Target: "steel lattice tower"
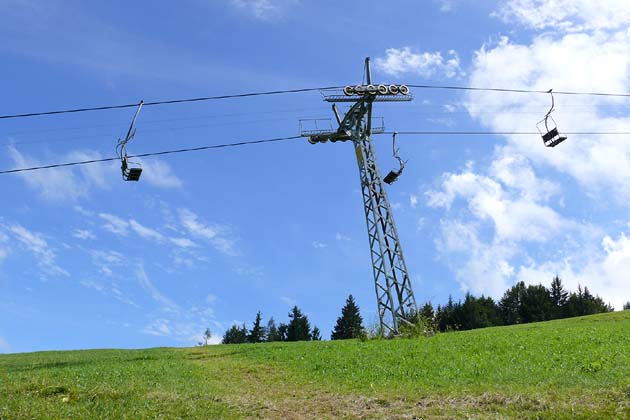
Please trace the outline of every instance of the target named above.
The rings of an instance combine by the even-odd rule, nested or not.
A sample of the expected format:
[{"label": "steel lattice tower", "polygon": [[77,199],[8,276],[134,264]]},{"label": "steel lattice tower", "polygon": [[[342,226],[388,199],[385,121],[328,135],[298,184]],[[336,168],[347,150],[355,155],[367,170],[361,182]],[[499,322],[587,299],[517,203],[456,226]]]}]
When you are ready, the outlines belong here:
[{"label": "steel lattice tower", "polygon": [[[367,85],[347,86],[343,94],[323,96],[327,102],[354,102],[342,120],[334,103],[333,108],[339,128],[335,131],[331,130],[301,130],[301,134],[309,139],[311,144],[341,141],[352,141],[353,143],[359,170],[362,195],[367,226],[371,258],[381,331],[382,336],[398,335],[400,323],[408,323],[409,316],[418,312],[410,280],[388,198],[378,167],[371,134],[383,132],[383,126],[372,127],[372,102],[389,101],[408,101],[412,99],[406,86],[386,85],[372,85],[369,61],[369,57],[365,60]],[[396,178],[399,173],[394,173]]]}]

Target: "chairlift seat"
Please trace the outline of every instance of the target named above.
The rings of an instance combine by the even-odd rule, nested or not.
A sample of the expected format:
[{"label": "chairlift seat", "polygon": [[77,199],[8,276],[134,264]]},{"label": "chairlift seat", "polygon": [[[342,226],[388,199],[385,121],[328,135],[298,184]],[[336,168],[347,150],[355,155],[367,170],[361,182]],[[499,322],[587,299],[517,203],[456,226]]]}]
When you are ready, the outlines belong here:
[{"label": "chairlift seat", "polygon": [[552,142],[545,143],[545,146],[550,147],[554,147],[562,142],[567,139],[567,136],[558,136],[558,137],[551,141]]},{"label": "chairlift seat", "polygon": [[397,180],[399,176],[401,171],[397,171],[391,170],[385,177],[383,180],[385,183],[390,184],[391,184]]},{"label": "chairlift seat", "polygon": [[126,178],[125,180],[128,181],[139,181],[142,172],[142,168],[130,168]]},{"label": "chairlift seat", "polygon": [[558,129],[555,127],[546,133],[542,136],[544,141],[546,143],[553,139],[554,137],[559,136]]},{"label": "chairlift seat", "polygon": [[548,132],[542,135],[543,140],[546,147],[554,147],[562,142],[567,139],[567,136],[561,136],[558,131],[556,126],[552,129]]}]

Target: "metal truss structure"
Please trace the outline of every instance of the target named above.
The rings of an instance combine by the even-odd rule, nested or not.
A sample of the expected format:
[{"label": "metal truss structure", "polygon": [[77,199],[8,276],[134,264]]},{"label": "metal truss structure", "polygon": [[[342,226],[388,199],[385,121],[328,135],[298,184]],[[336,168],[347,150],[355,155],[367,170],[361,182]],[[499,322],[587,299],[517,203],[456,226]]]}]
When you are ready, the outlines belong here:
[{"label": "metal truss structure", "polygon": [[[380,325],[382,336],[393,336],[398,334],[401,323],[410,323],[409,318],[418,311],[410,280],[388,198],[378,167],[371,134],[383,131],[383,127],[373,127],[372,108],[374,102],[393,101],[409,101],[413,99],[405,85],[372,85],[371,80],[369,57],[365,59],[367,85],[347,86],[341,94],[324,96],[324,100],[333,103],[333,109],[338,125],[338,130],[326,130],[316,126],[314,130],[302,130],[301,135],[307,137],[311,144],[341,141],[352,141],[359,169],[361,188],[368,234]],[[335,102],[352,102],[353,104],[347,113],[341,119]]]}]

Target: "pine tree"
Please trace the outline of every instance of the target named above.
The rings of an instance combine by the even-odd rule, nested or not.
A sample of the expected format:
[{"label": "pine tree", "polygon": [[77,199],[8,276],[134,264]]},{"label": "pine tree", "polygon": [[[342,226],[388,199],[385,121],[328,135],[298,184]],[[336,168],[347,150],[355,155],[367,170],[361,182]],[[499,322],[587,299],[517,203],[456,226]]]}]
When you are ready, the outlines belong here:
[{"label": "pine tree", "polygon": [[433,307],[431,303],[432,302],[428,302],[423,305],[423,306],[420,312],[421,316],[427,321],[432,323],[434,320],[435,315]]},{"label": "pine tree", "polygon": [[316,326],[315,325],[311,333],[311,339],[314,341],[321,341],[321,334],[319,328]]},{"label": "pine tree", "polygon": [[297,306],[294,306],[289,315],[289,323],[287,327],[287,341],[305,341],[310,340],[310,324],[306,315],[302,314],[302,313]]},{"label": "pine tree", "polygon": [[275,321],[272,316],[269,321],[268,321],[266,330],[267,336],[267,341],[270,342],[278,341],[282,341],[282,340],[277,327],[276,326]]},{"label": "pine tree", "polygon": [[629,301],[623,305],[623,310],[630,310],[630,301]]},{"label": "pine tree", "polygon": [[336,324],[330,338],[333,340],[340,339],[347,339],[358,338],[364,330],[362,323],[362,318],[360,314],[359,309],[354,300],[353,296],[349,295],[343,308],[342,307],[341,315],[337,320]]},{"label": "pine tree", "polygon": [[565,290],[563,286],[560,278],[556,275],[554,279],[552,280],[550,293],[551,297],[554,307],[554,318],[562,318],[564,315],[563,311],[569,295],[568,291]]},{"label": "pine tree", "polygon": [[288,325],[284,323],[280,323],[277,330],[277,334],[278,340],[276,341],[288,341]]},{"label": "pine tree", "polygon": [[258,311],[255,319],[254,324],[248,335],[247,341],[251,343],[259,343],[264,341],[265,337],[265,329],[261,325],[262,317],[260,311]]},{"label": "pine tree", "polygon": [[504,325],[510,325],[517,324],[523,322],[522,317],[522,299],[526,288],[524,283],[522,280],[505,292],[499,303],[499,308]]},{"label": "pine tree", "polygon": [[226,331],[223,337],[222,342],[224,344],[239,344],[247,342],[247,330],[244,323],[241,328],[235,324]]},{"label": "pine tree", "polygon": [[555,310],[552,294],[547,288],[542,285],[529,285],[524,291],[521,297],[521,306],[519,311],[522,323],[545,321],[554,318]]}]

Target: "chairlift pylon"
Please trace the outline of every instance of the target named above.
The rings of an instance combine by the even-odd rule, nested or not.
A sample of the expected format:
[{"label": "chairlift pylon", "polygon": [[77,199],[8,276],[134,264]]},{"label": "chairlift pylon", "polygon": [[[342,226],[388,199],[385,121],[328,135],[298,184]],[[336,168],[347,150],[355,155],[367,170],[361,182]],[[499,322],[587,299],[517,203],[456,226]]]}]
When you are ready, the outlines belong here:
[{"label": "chairlift pylon", "polygon": [[397,159],[399,163],[399,167],[398,171],[392,170],[387,174],[383,180],[386,184],[391,184],[397,180],[402,173],[405,167],[406,161],[403,161],[399,154],[399,149],[397,149],[395,144],[397,132],[393,133],[392,141],[393,157]]},{"label": "chairlift pylon", "polygon": [[135,122],[144,103],[143,99],[139,104],[130,126],[127,134],[124,140],[119,139],[116,148],[117,155],[120,156],[122,177],[124,181],[139,181],[142,171],[141,164],[129,161],[126,147],[128,142],[135,136],[136,129],[135,128]]},{"label": "chairlift pylon", "polygon": [[[567,136],[560,135],[558,130],[557,125],[551,114],[554,111],[555,103],[552,91],[551,89],[547,92],[550,93],[552,102],[551,107],[543,119],[536,124],[536,126],[542,137],[545,147],[554,147],[562,142],[567,139]],[[542,129],[544,124],[544,132]]]}]

